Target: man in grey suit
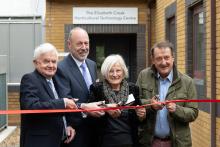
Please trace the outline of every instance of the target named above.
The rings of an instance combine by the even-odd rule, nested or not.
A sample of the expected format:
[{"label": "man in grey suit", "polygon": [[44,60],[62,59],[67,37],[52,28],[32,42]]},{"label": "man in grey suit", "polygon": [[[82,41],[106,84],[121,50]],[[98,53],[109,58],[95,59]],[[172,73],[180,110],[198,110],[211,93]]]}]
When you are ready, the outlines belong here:
[{"label": "man in grey suit", "polygon": [[[70,95],[73,98],[78,98],[77,104],[79,108],[86,109],[93,109],[100,108],[99,106],[100,102],[88,103],[89,89],[90,85],[95,82],[97,78],[96,67],[96,63],[93,61],[87,58],[89,51],[89,37],[87,32],[83,28],[77,27],[71,30],[69,35],[68,42],[68,46],[70,54],[66,56],[63,60],[59,62],[58,67],[58,74],[57,72],[58,77],[66,88],[68,90],[66,95]],[[86,114],[84,113],[74,113],[68,114],[71,116],[70,121],[72,126],[76,131],[76,135],[73,141],[66,146],[70,147],[91,147],[95,145],[92,143],[95,132],[92,131],[93,125],[92,117],[99,117],[105,113],[101,111],[97,111],[95,112],[90,112]]]}]

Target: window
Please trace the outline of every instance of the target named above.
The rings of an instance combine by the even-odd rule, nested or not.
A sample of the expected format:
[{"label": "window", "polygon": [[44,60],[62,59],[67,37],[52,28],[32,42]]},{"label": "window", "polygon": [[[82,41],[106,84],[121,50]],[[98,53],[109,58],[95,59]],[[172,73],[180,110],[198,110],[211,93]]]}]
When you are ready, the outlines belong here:
[{"label": "window", "polygon": [[[176,50],[177,52],[176,47],[176,29],[175,24],[176,26],[175,21],[175,16],[172,17],[167,20],[167,28],[168,26],[167,30],[168,28],[167,33],[167,40],[168,40],[172,43],[174,47],[175,59],[176,59]],[[176,60],[174,61],[176,62]]]},{"label": "window", "polygon": [[176,14],[176,2],[175,2],[171,4],[165,9],[166,24],[165,22],[166,26],[166,40],[167,40],[173,44],[174,48],[174,52],[175,54],[174,53],[175,62],[175,64],[177,60],[176,57],[177,59],[176,52],[177,52],[176,45],[176,16],[175,18]]},{"label": "window", "polygon": [[205,47],[205,32],[204,15],[203,8],[201,4],[200,5],[194,6],[191,10],[190,15],[188,19],[192,19],[191,20],[188,26],[188,41],[188,60],[187,58],[188,66],[188,72],[190,76],[194,79],[196,86],[198,94],[198,98],[205,98],[206,94],[205,75],[205,52],[206,54]]}]

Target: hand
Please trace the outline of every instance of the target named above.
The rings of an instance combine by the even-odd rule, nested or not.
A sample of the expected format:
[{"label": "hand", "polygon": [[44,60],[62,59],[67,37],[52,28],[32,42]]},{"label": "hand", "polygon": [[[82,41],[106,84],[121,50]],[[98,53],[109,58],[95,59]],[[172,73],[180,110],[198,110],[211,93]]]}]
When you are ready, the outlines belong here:
[{"label": "hand", "polygon": [[76,135],[75,129],[74,129],[70,126],[69,125],[66,129],[67,136],[68,136],[66,140],[63,142],[67,144],[72,141],[75,136],[75,133]]},{"label": "hand", "polygon": [[79,99],[76,99],[62,98],[64,99],[65,107],[67,109],[77,109],[77,106],[75,102],[76,101]]},{"label": "hand", "polygon": [[[106,111],[112,118],[116,118],[120,116],[121,114],[121,110],[119,109],[115,109],[117,110],[110,110]],[[118,104],[106,104],[107,107],[118,107]]]},{"label": "hand", "polygon": [[144,108],[139,108],[135,109],[137,115],[140,121],[144,120],[146,117],[146,109]]},{"label": "hand", "polygon": [[[98,102],[84,103],[81,104],[81,108],[84,109],[88,110],[91,109],[99,109],[103,107],[99,106],[104,103],[101,101]],[[94,111],[90,112],[87,112],[88,114],[94,117],[100,117],[104,115],[106,113],[103,111]]]},{"label": "hand", "polygon": [[176,103],[167,103],[166,106],[167,110],[172,113],[176,111],[176,105],[177,107]]},{"label": "hand", "polygon": [[152,96],[151,101],[152,106],[151,107],[155,110],[160,110],[165,106],[162,104],[157,102],[159,101],[154,97],[153,98]]}]

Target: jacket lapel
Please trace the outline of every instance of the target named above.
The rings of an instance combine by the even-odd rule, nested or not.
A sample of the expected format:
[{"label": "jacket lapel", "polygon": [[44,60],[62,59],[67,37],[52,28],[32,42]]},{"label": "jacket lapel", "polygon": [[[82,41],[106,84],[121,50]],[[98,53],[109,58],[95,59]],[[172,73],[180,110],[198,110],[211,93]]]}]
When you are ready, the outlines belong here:
[{"label": "jacket lapel", "polygon": [[83,77],[76,63],[72,58],[70,54],[68,56],[68,63],[71,68],[72,69],[69,69],[70,72],[72,76],[73,74],[73,79],[74,77],[76,81],[77,80],[79,84],[83,89],[87,89],[87,87]]},{"label": "jacket lapel", "polygon": [[35,72],[37,76],[37,77],[42,84],[46,92],[47,92],[51,99],[55,99],[54,95],[51,88],[49,86],[47,82],[45,77],[43,77],[36,69]]}]

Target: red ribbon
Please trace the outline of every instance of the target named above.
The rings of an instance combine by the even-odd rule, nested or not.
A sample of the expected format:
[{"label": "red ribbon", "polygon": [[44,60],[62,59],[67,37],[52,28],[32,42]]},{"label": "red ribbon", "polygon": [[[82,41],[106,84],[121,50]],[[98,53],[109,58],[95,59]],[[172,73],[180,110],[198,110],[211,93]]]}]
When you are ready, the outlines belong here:
[{"label": "red ribbon", "polygon": [[100,111],[104,111],[120,109],[133,109],[142,108],[153,105],[158,104],[166,104],[170,103],[185,102],[196,102],[200,103],[204,102],[213,103],[219,103],[220,101],[220,100],[213,100],[209,99],[197,100],[192,99],[190,100],[169,100],[164,102],[160,102],[148,104],[143,105],[139,106],[126,106],[112,107],[108,107],[96,109],[56,109],[50,110],[52,109],[40,110],[0,110],[0,115],[7,114],[27,114],[44,113],[57,113],[78,112],[87,112]]}]

